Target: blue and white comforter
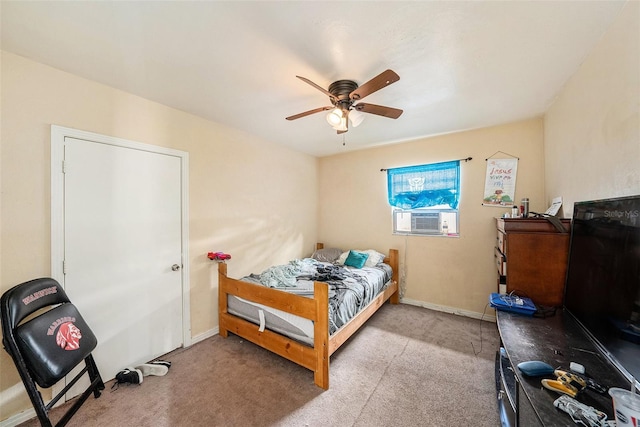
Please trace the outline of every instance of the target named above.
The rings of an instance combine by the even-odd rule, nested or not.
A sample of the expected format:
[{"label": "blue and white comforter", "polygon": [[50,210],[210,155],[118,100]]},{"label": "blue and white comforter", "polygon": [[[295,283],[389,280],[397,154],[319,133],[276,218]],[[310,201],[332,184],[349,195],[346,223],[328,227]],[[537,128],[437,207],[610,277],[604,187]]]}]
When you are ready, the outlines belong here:
[{"label": "blue and white comforter", "polygon": [[271,267],[260,274],[254,274],[240,279],[246,281],[308,297],[313,297],[313,281],[327,282],[329,286],[329,331],[331,335],[346,323],[368,304],[387,286],[392,276],[392,270],[389,265],[381,263],[374,267],[366,267],[359,269],[346,266],[320,262],[309,258],[298,260],[293,260],[289,264]]}]

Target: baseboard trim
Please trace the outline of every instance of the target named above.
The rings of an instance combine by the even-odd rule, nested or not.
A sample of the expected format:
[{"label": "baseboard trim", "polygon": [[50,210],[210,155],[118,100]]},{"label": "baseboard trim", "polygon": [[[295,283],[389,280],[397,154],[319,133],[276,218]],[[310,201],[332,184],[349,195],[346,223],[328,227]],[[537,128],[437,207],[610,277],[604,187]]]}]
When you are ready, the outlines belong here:
[{"label": "baseboard trim", "polygon": [[435,304],[430,303],[406,298],[401,299],[401,303],[416,306],[433,310],[452,314],[495,323],[497,318],[492,314],[491,315],[465,310],[458,308]]},{"label": "baseboard trim", "polygon": [[191,344],[192,345],[214,336],[218,334],[219,332],[219,327],[214,328],[192,337]]},{"label": "baseboard trim", "polygon": [[37,416],[35,410],[32,408],[19,413],[12,416],[0,422],[0,427],[13,427],[36,417]]}]

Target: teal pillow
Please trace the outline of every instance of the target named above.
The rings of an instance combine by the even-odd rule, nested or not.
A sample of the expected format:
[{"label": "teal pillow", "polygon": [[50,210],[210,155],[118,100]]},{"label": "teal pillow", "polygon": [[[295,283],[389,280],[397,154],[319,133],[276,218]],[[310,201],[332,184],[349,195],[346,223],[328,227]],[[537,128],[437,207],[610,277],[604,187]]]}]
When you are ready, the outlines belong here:
[{"label": "teal pillow", "polygon": [[357,268],[362,268],[365,264],[369,256],[367,253],[358,252],[356,251],[350,250],[349,254],[345,260],[344,265],[351,266]]}]

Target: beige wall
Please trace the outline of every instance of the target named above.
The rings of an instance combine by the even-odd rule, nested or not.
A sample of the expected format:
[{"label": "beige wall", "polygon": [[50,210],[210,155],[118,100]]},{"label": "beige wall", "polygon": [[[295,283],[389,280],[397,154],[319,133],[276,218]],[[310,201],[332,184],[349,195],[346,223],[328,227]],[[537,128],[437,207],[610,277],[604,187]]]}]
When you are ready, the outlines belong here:
[{"label": "beige wall", "polygon": [[[402,271],[401,284],[405,288],[404,299],[422,305],[479,317],[487,304],[489,293],[497,290],[497,275],[493,257],[496,235],[494,218],[510,211],[506,209],[482,206],[487,158],[504,156],[497,151],[519,157],[517,176],[516,200],[529,196],[533,212],[546,209],[543,184],[543,124],[540,118],[506,125],[430,138],[327,157],[320,159],[320,207],[318,235],[325,244],[345,249],[363,249],[372,248],[382,252],[390,248],[399,248]],[[386,198],[386,174],[379,169],[461,159],[472,156],[472,162],[461,162],[460,238],[392,235],[391,209]]]},{"label": "beige wall", "polygon": [[[250,135],[45,66],[4,51],[2,55],[1,142],[1,233],[0,292],[26,280],[50,275],[50,128],[53,124],[185,151],[190,155],[190,202],[189,235],[192,337],[211,332],[217,325],[217,277],[215,264],[206,258],[207,251],[222,250],[234,255],[228,269],[233,276],[261,270],[266,266],[309,254],[316,240],[317,206],[317,159],[258,139]],[[30,407],[21,383],[9,357],[3,350],[0,354],[0,421]]]},{"label": "beige wall", "polygon": [[573,202],[578,201],[640,194],[640,2],[628,1],[618,19],[586,59],[578,72],[574,74],[545,116],[545,135],[546,195],[547,199],[560,195],[565,201],[564,210],[565,216],[572,216]]}]

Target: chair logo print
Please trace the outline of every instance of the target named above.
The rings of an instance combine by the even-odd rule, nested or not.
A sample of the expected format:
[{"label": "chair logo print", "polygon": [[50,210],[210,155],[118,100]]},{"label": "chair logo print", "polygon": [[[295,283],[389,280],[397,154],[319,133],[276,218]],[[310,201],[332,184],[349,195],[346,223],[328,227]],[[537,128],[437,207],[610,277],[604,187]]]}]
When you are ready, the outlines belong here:
[{"label": "chair logo print", "polygon": [[72,318],[72,320],[66,322],[61,325],[56,336],[56,342],[62,349],[67,350],[78,350],[80,347],[80,340],[82,336],[80,329],[74,325],[75,318]]}]

